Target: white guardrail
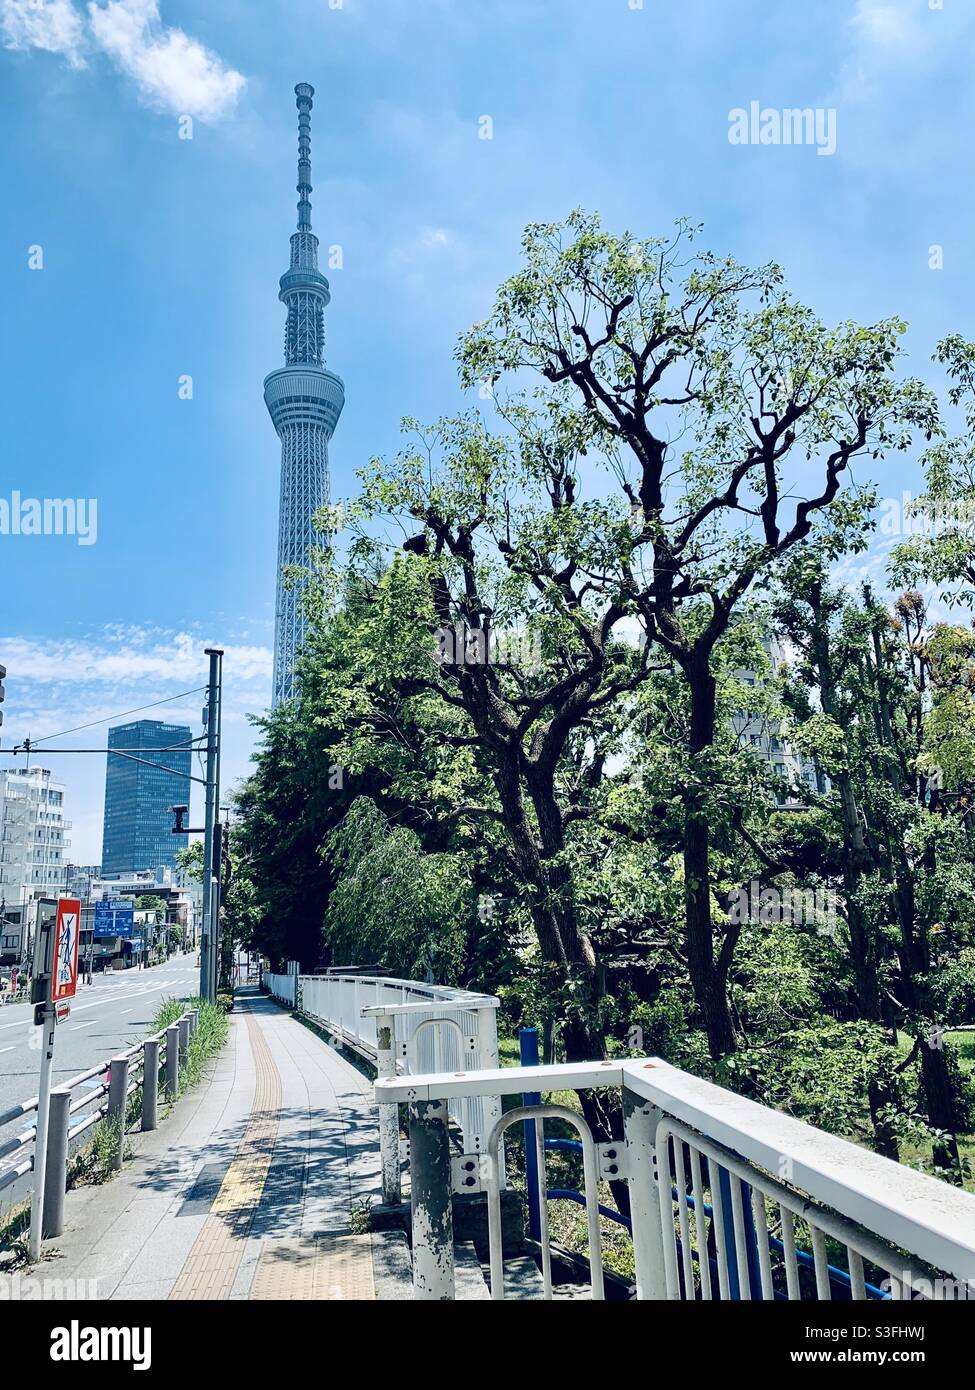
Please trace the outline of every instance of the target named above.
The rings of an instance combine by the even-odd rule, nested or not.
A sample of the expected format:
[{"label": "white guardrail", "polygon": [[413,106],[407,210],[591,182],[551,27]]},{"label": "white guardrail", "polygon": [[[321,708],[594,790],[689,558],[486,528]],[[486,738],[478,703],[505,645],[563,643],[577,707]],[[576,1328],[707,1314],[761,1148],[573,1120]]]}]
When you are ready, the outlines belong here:
[{"label": "white guardrail", "polygon": [[[975,1196],[652,1058],[379,1078],[374,1089],[381,1106],[409,1105],[415,1298],[449,1299],[455,1297],[450,1191],[487,1192],[492,1298],[505,1299],[500,1206],[505,1132],[519,1120],[534,1121],[536,1154],[544,1192],[544,1119],[555,1116],[575,1127],[583,1149],[592,1299],[604,1298],[598,1189],[610,1179],[627,1184],[638,1299],[975,1299]],[[477,1153],[452,1158],[443,1113],[474,1098],[540,1093],[542,1104],[517,1106],[499,1117]],[[545,1103],[547,1092],[611,1087],[621,1093],[624,1138],[597,1144],[581,1112]],[[547,1298],[553,1294],[546,1200],[541,1201],[539,1256]]]},{"label": "white guardrail", "polygon": [[[380,1076],[446,1071],[454,1074],[493,1069],[498,1067],[497,998],[456,988],[374,975],[345,974],[337,971],[319,975],[263,973],[263,984],[275,998],[317,1023],[343,1043],[376,1064]],[[464,1152],[481,1152],[501,1112],[500,1096],[481,1093],[459,1096],[447,1107],[451,1118],[459,1128]],[[400,1200],[400,1159],[398,1106],[380,1105],[380,1127],[384,1202],[394,1204]]]},{"label": "white guardrail", "polygon": [[[68,1160],[85,1134],[104,1119],[126,1115],[130,1096],[141,1090],[141,1129],[154,1130],[158,1122],[158,1094],[161,1079],[166,1099],[175,1100],[178,1088],[180,1066],[185,1060],[190,1040],[198,1024],[198,1009],[186,1010],[172,1025],[121,1053],[78,1074],[52,1090],[44,1190],[44,1237],[62,1234],[63,1212]],[[0,1132],[27,1119],[27,1126],[0,1140],[0,1208],[16,1204],[26,1196],[34,1161],[38,1096],[0,1112]],[[124,1123],[119,1127],[117,1161],[113,1166],[120,1167],[124,1140]]]}]

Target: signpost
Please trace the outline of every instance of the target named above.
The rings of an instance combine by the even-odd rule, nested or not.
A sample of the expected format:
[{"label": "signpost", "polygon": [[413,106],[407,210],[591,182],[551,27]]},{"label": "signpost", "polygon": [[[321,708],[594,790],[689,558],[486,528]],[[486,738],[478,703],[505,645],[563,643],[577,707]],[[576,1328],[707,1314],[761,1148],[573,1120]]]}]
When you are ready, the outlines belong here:
[{"label": "signpost", "polygon": [[66,1002],[76,994],[81,908],[80,900],[62,899],[55,903],[48,900],[39,902],[34,956],[35,968],[31,999],[35,1006],[34,1024],[44,1029],[40,1069],[34,1152],[34,1182],[31,1206],[30,1252],[33,1262],[39,1258],[41,1244],[52,1074],[56,1023],[67,1016],[71,1006]]}]

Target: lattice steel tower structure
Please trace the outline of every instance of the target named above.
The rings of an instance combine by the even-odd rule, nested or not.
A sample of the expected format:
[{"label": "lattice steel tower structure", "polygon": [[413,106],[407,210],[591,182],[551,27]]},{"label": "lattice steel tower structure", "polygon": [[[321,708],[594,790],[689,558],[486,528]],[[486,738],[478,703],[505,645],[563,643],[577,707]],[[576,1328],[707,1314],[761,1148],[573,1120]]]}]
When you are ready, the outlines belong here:
[{"label": "lattice steel tower structure", "polygon": [[295,87],[298,116],[298,226],[290,241],[290,267],[281,278],[279,297],[287,309],[285,337],[285,366],[271,373],[264,381],[264,399],[282,445],[273,688],[273,705],[289,700],[293,692],[294,666],[305,636],[301,581],[289,587],[282,573],[285,566],[307,566],[311,548],[317,542],[312,522],[315,511],[329,501],[328,445],[344,405],[344,385],[339,377],[324,367],[324,310],[331,298],[328,281],[318,268],[318,238],[312,233],[310,196],[311,191],[310,132],[314,87],[302,82]]}]

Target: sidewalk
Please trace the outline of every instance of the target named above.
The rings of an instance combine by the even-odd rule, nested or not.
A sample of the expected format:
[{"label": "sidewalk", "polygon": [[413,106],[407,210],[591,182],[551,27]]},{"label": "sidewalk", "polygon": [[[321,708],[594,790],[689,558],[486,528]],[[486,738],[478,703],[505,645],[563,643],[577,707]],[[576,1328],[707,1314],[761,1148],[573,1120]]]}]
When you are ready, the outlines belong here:
[{"label": "sidewalk", "polygon": [[254,989],[238,991],[229,1040],[210,1077],[181,1101],[153,1134],[131,1136],[136,1156],[111,1183],[68,1193],[64,1234],[46,1247],[53,1253],[32,1272],[40,1280],[96,1280],[99,1299],[375,1298],[370,1237],[349,1235],[354,1203],[380,1200],[378,1136],[371,1083],[339,1054]]}]

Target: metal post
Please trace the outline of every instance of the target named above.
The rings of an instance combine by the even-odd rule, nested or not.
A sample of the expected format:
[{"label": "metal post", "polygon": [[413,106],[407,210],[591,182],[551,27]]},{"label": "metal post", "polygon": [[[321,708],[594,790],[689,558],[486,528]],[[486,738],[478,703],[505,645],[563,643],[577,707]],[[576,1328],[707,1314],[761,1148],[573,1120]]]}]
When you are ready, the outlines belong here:
[{"label": "metal post", "polygon": [[42,1025],[44,1032],[44,1044],[41,1058],[34,1151],[34,1186],[31,1205],[30,1258],[34,1263],[39,1259],[42,1234],[42,1217],[45,1186],[52,1070],[56,1021],[53,1005],[47,1004]]},{"label": "metal post", "polygon": [[636,1275],[637,1296],[638,1300],[663,1300],[667,1298],[666,1274],[664,1260],[661,1209],[657,1184],[657,1168],[655,1150],[657,1126],[662,1116],[662,1111],[623,1086],[624,1127],[626,1148],[626,1171],[629,1194]]},{"label": "metal post", "polygon": [[190,1025],[188,1016],[185,1015],[178,1020],[179,1059],[181,1064],[185,1064],[188,1056],[189,1034]]},{"label": "metal post", "polygon": [[[724,1240],[727,1253],[727,1262],[729,1293],[729,1299],[733,1301],[741,1301],[737,1244],[734,1220],[731,1179],[727,1169],[719,1166],[717,1172],[722,1211]],[[707,1165],[711,1167],[710,1158]]]},{"label": "metal post", "polygon": [[[476,1009],[478,1069],[495,1070],[499,1067],[497,1028],[497,1009],[489,1007]],[[501,1096],[483,1096],[482,1107],[484,1133],[483,1138],[490,1134],[502,1113]],[[506,1187],[506,1175],[503,1145],[498,1156],[498,1182],[503,1191]]]},{"label": "metal post", "polygon": [[29,1244],[29,1252],[32,1262],[39,1260],[42,1235],[42,1220],[45,1186],[50,1103],[56,1023],[56,1013],[52,995],[55,946],[55,919],[44,916],[38,904],[32,955],[32,1001],[38,1006],[35,1010],[35,1025],[43,1028],[43,1045],[40,1062],[33,1162],[34,1176]]},{"label": "metal post", "polygon": [[117,1144],[109,1167],[114,1171],[122,1166],[125,1138],[125,1122],[127,1107],[127,1096],[129,1069],[129,1059],[126,1055],[111,1059],[110,1068],[109,1094],[107,1112],[108,1120],[118,1120],[119,1130]]},{"label": "metal post", "polygon": [[[381,1103],[379,1107],[379,1129],[382,1177],[382,1196],[384,1205],[399,1205],[401,1201],[401,1174],[399,1150],[399,1104]],[[382,1014],[376,1017],[377,1057],[377,1070],[379,1078],[396,1076],[395,1045],[395,1024],[393,1015]]]},{"label": "metal post", "polygon": [[761,1278],[758,1242],[752,1203],[752,1185],[742,1182],[741,1193],[747,1265],[750,1290],[753,1291],[752,1296],[761,1297]]},{"label": "metal post", "polygon": [[452,1301],[455,1296],[450,1154],[447,1127],[447,1108],[445,1100],[414,1102],[409,1108],[412,1237],[413,1245],[414,1300]]},{"label": "metal post", "polygon": [[[527,1193],[528,1199],[529,1235],[536,1243],[541,1241],[541,1196],[536,1134],[537,1123],[533,1120],[524,1120],[523,1124]],[[532,1027],[519,1029],[519,1043],[521,1066],[539,1066],[538,1030]],[[541,1102],[541,1095],[537,1092],[523,1093],[522,1101],[525,1106],[538,1106]]]},{"label": "metal post", "polygon": [[158,1091],[160,1039],[148,1039],[143,1046],[142,1131],[152,1131],[158,1126]]},{"label": "metal post", "polygon": [[179,1044],[179,1029],[177,1024],[173,1024],[166,1029],[166,1096],[169,1101],[175,1101],[178,1092],[179,1064],[178,1060]]},{"label": "metal post", "polygon": [[71,1093],[69,1088],[56,1088],[51,1091],[46,1165],[42,1213],[42,1234],[45,1239],[61,1235],[64,1228],[64,1211],[67,1170],[69,1111],[71,1100]]},{"label": "metal post", "polygon": [[218,654],[218,667],[216,717],[216,755],[215,778],[215,841],[216,861],[213,867],[215,899],[213,921],[214,925],[213,990],[212,998],[217,999],[220,965],[222,954],[221,910],[223,853],[223,826],[221,820],[220,794],[221,790],[222,712],[222,650]]},{"label": "metal post", "polygon": [[206,719],[206,765],[203,898],[203,932],[200,961],[200,994],[203,999],[214,999],[216,995],[216,924],[214,916],[215,898],[213,887],[214,866],[213,857],[217,811],[219,800],[218,750],[219,730],[219,703],[222,651],[218,649],[205,649],[210,659]]}]

